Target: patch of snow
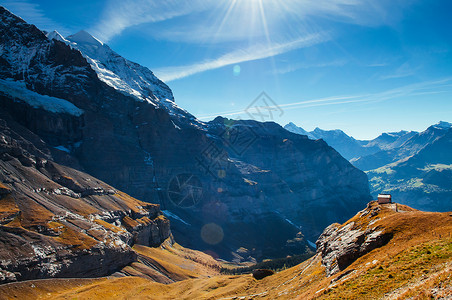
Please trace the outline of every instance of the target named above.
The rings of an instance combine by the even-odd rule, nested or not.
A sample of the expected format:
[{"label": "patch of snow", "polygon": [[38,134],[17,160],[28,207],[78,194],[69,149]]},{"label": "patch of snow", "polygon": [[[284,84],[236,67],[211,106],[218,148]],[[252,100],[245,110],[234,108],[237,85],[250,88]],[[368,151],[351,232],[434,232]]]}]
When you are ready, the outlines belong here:
[{"label": "patch of snow", "polygon": [[62,151],[67,152],[65,153],[70,153],[71,151],[67,148],[66,147],[61,145],[61,146],[54,147],[54,148],[59,150]]},{"label": "patch of snow", "polygon": [[308,245],[314,249],[318,248],[317,247],[316,244],[309,240],[307,240]]},{"label": "patch of snow", "polygon": [[189,226],[190,226],[192,225],[188,223],[182,219],[178,216],[171,212],[167,210],[162,210],[162,213],[166,216],[177,220]]},{"label": "patch of snow", "polygon": [[173,125],[175,128],[176,129],[180,130],[182,129],[178,126],[172,121],[171,121]]},{"label": "patch of snow", "polygon": [[34,245],[31,245],[32,248],[35,255],[36,256],[40,258],[47,258],[45,257],[49,254],[48,253],[45,248]]},{"label": "patch of snow", "polygon": [[6,80],[0,79],[0,92],[4,93],[10,96],[26,103],[35,108],[41,108],[50,112],[57,113],[66,113],[77,117],[82,115],[84,111],[80,109],[70,102],[66,100],[45,95],[42,95],[27,89],[25,83],[21,81]]},{"label": "patch of snow", "polygon": [[297,228],[299,228],[299,226],[295,225],[292,221],[286,218],[285,221],[286,221],[290,224]]}]

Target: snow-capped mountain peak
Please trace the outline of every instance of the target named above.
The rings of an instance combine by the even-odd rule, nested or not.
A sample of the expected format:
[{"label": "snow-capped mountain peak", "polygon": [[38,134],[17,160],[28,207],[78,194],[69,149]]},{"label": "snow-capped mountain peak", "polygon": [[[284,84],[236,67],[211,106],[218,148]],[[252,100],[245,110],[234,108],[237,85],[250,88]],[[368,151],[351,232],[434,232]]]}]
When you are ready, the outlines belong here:
[{"label": "snow-capped mountain peak", "polygon": [[108,45],[103,43],[84,30],[79,32],[66,38],[67,42],[71,47],[80,51],[97,74],[99,79],[108,85],[125,94],[134,96],[139,101],[144,101],[157,107],[165,109],[172,117],[177,122],[185,120],[183,123],[187,123],[198,127],[202,127],[203,123],[199,121],[192,115],[175,104],[173,95],[171,89],[163,82],[154,75],[152,71],[145,67],[124,58],[112,50]]},{"label": "snow-capped mountain peak", "polygon": [[68,43],[68,42],[58,31],[54,30],[54,31],[47,33],[46,36],[49,40],[57,40],[63,42]]},{"label": "snow-capped mountain peak", "polygon": [[105,45],[101,41],[90,34],[86,31],[85,30],[81,30],[75,34],[67,37],[67,39],[73,42],[78,43],[85,44],[89,44],[98,46],[102,46]]},{"label": "snow-capped mountain peak", "polygon": [[443,121],[441,121],[436,124],[432,126],[436,128],[439,129],[447,129],[452,128],[452,123],[447,122]]},{"label": "snow-capped mountain peak", "polygon": [[99,79],[103,81],[110,86],[124,93],[134,96],[142,101],[146,101],[155,105],[166,99],[174,101],[172,93],[168,86],[161,81],[147,68],[132,62],[122,57],[111,49],[108,45],[104,44],[84,30],[75,34],[67,37],[70,46],[79,50],[88,61],[98,75]]}]

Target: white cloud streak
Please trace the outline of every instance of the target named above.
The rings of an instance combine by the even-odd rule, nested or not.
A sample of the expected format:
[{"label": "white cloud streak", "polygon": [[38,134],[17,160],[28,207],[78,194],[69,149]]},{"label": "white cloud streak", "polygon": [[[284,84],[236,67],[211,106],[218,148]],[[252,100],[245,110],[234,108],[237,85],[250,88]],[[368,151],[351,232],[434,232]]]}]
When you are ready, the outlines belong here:
[{"label": "white cloud streak", "polygon": [[420,68],[421,70],[421,66],[413,67],[407,61],[400,66],[396,69],[395,69],[393,73],[384,75],[379,77],[381,80],[392,79],[407,77],[411,76],[416,75]]},{"label": "white cloud streak", "polygon": [[223,55],[216,59],[208,60],[199,63],[183,66],[162,68],[154,70],[154,73],[161,79],[166,82],[172,81],[210,70],[217,69],[226,66],[251,61],[259,60],[289,52],[298,49],[312,46],[329,40],[329,36],[324,33],[320,33],[316,34],[313,34],[287,42],[281,43],[273,43],[269,45],[265,44],[259,44],[243,49],[236,50]]},{"label": "white cloud streak", "polygon": [[280,75],[296,71],[297,70],[303,69],[318,68],[335,67],[339,67],[344,66],[347,62],[344,60],[336,60],[328,62],[323,62],[315,64],[305,63],[307,62],[291,64],[287,66],[278,68],[279,69],[274,70],[275,75],[276,74],[280,74]]}]

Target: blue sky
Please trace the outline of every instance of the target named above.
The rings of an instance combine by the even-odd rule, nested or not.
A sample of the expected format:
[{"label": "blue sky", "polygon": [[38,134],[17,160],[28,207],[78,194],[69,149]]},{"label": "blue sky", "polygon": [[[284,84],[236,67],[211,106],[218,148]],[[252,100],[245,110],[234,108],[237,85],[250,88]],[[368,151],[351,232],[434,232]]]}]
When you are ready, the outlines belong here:
[{"label": "blue sky", "polygon": [[450,16],[452,5],[450,0],[251,0],[170,0],[162,1],[152,0],[56,1],[0,0],[0,4],[43,30],[57,30],[65,36],[84,29],[108,44],[111,48],[126,58],[148,67],[172,88],[177,103],[201,119],[208,120],[219,114],[232,118],[249,118],[244,111],[263,90],[284,113],[272,114],[273,120],[283,125],[291,121],[307,130],[339,128],[358,139],[370,139],[382,132],[404,130],[421,130],[441,120],[452,122],[452,23]]}]

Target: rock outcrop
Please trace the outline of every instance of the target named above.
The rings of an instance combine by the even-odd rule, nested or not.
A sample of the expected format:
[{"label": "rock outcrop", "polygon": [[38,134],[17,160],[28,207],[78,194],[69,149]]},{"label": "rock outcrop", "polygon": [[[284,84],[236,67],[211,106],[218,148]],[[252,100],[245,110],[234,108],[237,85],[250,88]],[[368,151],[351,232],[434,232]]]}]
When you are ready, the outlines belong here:
[{"label": "rock outcrop", "polygon": [[130,248],[136,243],[153,246],[160,244],[171,235],[169,228],[169,221],[161,214],[158,205],[141,202],[87,174],[58,164],[52,161],[51,151],[40,138],[12,120],[0,120],[0,283],[22,280],[57,277],[91,277],[109,275],[136,260],[136,255]]},{"label": "rock outcrop", "polygon": [[375,221],[380,210],[380,206],[375,202],[371,202],[367,208],[358,214],[354,221],[350,221],[343,225],[333,224],[327,227],[319,238],[316,243],[317,247],[317,253],[321,255],[322,259],[322,264],[325,268],[328,277],[342,271],[357,259],[376,248],[383,246],[391,239],[392,235],[388,233],[382,228],[372,226]]}]

